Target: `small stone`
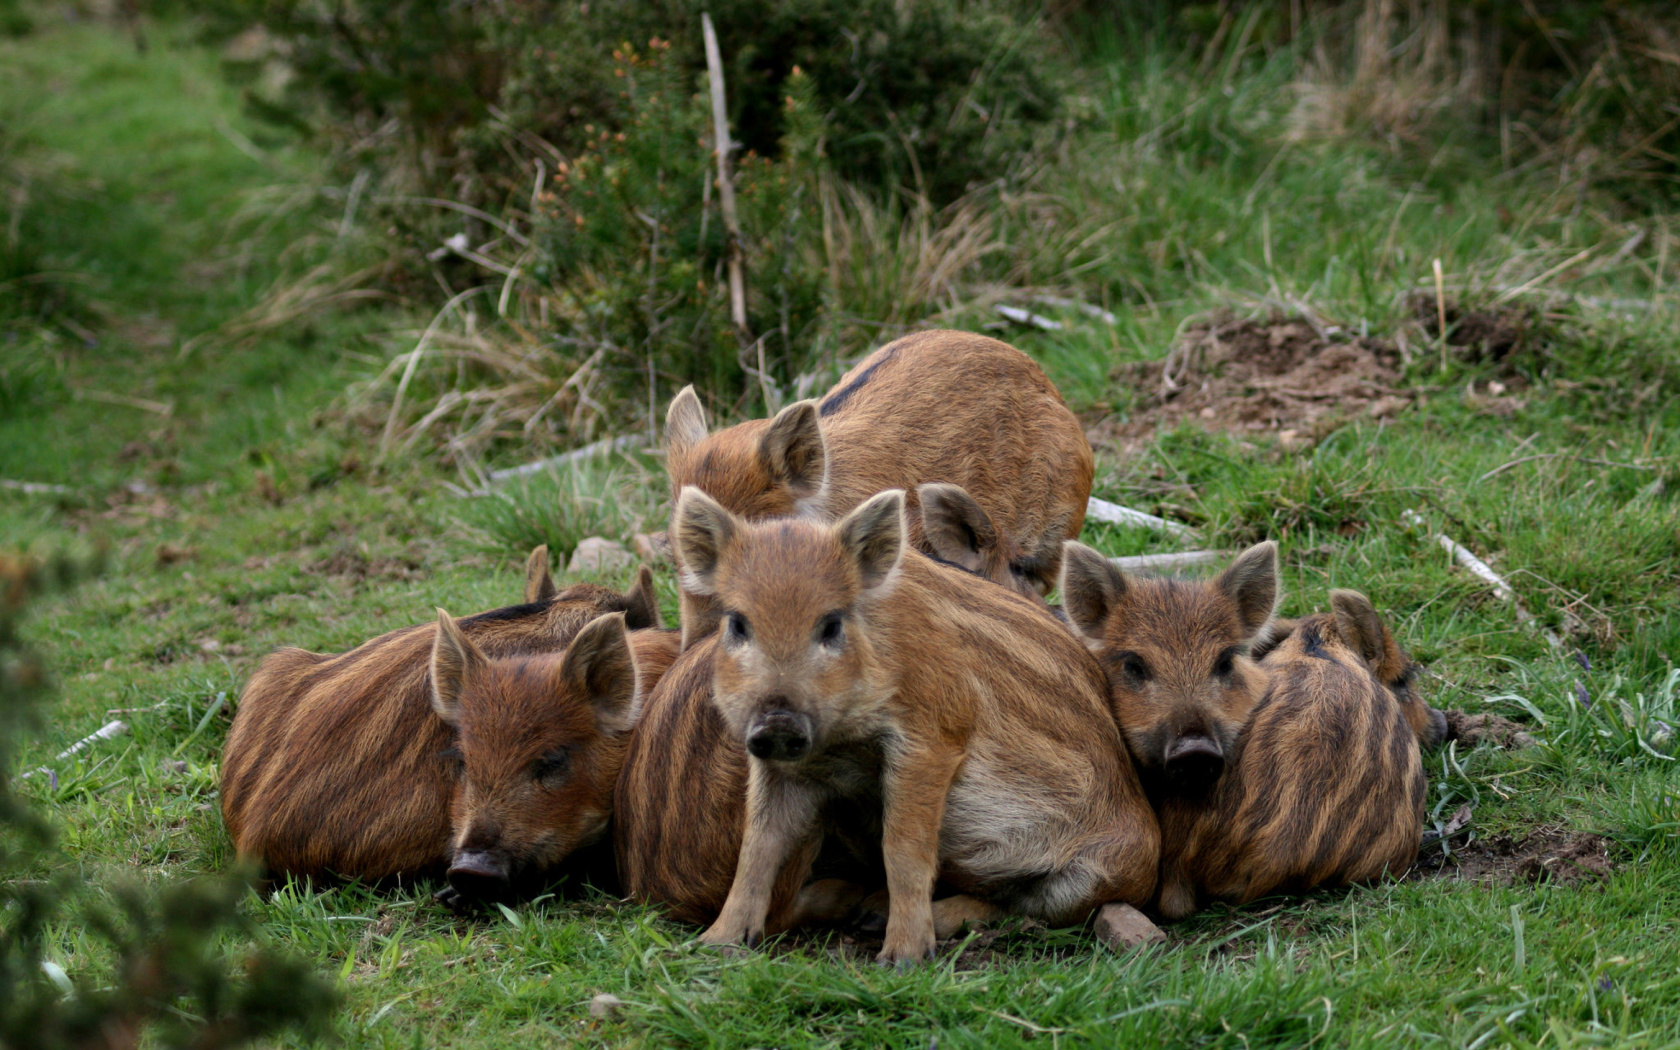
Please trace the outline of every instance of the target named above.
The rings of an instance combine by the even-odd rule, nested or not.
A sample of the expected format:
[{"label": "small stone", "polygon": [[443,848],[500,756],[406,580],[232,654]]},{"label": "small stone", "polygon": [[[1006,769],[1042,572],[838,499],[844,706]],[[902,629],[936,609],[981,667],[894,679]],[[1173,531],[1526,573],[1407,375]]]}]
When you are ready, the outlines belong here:
[{"label": "small stone", "polygon": [[163,760],[160,764],[160,771],[166,773],[183,773],[187,771],[189,767],[188,762],[181,760]]},{"label": "small stone", "polygon": [[159,545],[155,553],[156,561],[159,566],[169,566],[193,558],[197,552],[195,547],[165,542]]},{"label": "small stone", "polygon": [[1123,951],[1153,943],[1164,943],[1167,939],[1165,933],[1138,910],[1127,904],[1115,902],[1104,905],[1099,911],[1095,923],[1095,932],[1098,938],[1115,951]]},{"label": "small stone", "polygon": [[670,560],[671,552],[668,532],[660,531],[650,534],[635,534],[634,543],[637,555],[644,560],[655,563]]},{"label": "small stone", "polygon": [[592,998],[589,1005],[589,1014],[593,1017],[599,1019],[605,1019],[617,1012],[624,1006],[623,1001],[618,997],[609,993],[601,993]]},{"label": "small stone", "polygon": [[575,549],[566,569],[570,574],[607,572],[635,565],[636,559],[622,544],[597,536],[582,539]]}]

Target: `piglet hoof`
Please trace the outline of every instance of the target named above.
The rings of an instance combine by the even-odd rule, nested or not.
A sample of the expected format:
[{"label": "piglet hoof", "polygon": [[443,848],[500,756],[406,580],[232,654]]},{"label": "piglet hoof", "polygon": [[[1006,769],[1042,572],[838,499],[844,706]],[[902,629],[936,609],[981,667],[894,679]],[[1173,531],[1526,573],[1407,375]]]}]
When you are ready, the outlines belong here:
[{"label": "piglet hoof", "polygon": [[434,901],[443,905],[459,915],[471,911],[471,902],[452,886],[446,885],[433,894]]},{"label": "piglet hoof", "polygon": [[757,930],[724,929],[715,924],[700,936],[699,941],[704,945],[714,948],[727,957],[739,955],[756,948],[762,943],[764,936],[762,929]]},{"label": "piglet hoof", "polygon": [[935,956],[935,943],[932,938],[930,929],[928,937],[906,938],[899,942],[888,941],[876,958],[878,964],[903,969],[932,960]]}]

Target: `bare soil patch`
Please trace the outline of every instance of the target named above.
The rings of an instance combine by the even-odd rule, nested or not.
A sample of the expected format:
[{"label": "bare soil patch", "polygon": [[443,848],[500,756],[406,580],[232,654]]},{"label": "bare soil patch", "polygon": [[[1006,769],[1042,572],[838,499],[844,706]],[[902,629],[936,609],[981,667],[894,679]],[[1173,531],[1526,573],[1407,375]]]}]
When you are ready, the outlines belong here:
[{"label": "bare soil patch", "polygon": [[1489,742],[1502,749],[1521,749],[1533,746],[1536,742],[1521,724],[1491,713],[1471,714],[1457,710],[1444,710],[1447,723],[1446,740],[1456,740],[1472,747],[1484,742]]},{"label": "bare soil patch", "polygon": [[1601,881],[1615,872],[1610,841],[1595,833],[1573,832],[1563,827],[1542,827],[1520,839],[1504,833],[1455,847],[1450,857],[1439,851],[1420,859],[1412,877],[1433,877],[1492,883],[1506,886],[1547,881],[1570,887]]},{"label": "bare soil patch", "polygon": [[1439,339],[1441,314],[1445,314],[1447,343],[1463,359],[1472,363],[1513,363],[1510,359],[1532,353],[1545,341],[1545,327],[1540,311],[1528,306],[1516,304],[1480,307],[1471,307],[1450,299],[1438,307],[1433,294],[1419,293],[1412,296],[1409,305],[1425,336],[1432,341]]},{"label": "bare soil patch", "polygon": [[1243,320],[1226,317],[1198,323],[1188,328],[1163,360],[1122,365],[1110,374],[1115,381],[1139,395],[1128,420],[1103,420],[1092,429],[1092,441],[1123,447],[1157,429],[1188,419],[1208,428],[1236,432],[1272,432],[1287,442],[1297,436],[1310,441],[1322,430],[1354,417],[1390,418],[1412,403],[1412,393],[1400,387],[1402,354],[1393,342],[1320,325],[1301,317]]}]

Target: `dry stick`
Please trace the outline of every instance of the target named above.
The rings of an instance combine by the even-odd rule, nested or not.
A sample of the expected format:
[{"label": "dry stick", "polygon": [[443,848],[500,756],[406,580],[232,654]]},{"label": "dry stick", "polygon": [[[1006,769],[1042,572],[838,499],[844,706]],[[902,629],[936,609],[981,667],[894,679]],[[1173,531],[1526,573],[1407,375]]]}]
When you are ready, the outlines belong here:
[{"label": "dry stick", "polygon": [[59,484],[23,481],[8,479],[0,479],[0,489],[16,491],[29,495],[56,495],[69,494],[75,491],[69,487]]},{"label": "dry stick", "polygon": [[1017,307],[1010,306],[1003,304],[997,304],[994,308],[998,313],[1012,322],[1038,328],[1045,331],[1057,331],[1062,329],[1063,325],[1059,322]]},{"label": "dry stick", "polygon": [[[55,755],[55,761],[60,761],[71,757],[97,742],[117,736],[127,732],[129,727],[126,723],[120,720],[114,720]],[[27,779],[39,773],[51,773],[48,767],[43,766],[20,774],[18,780]]]},{"label": "dry stick", "polygon": [[749,344],[742,238],[732,179],[730,156],[733,145],[729,136],[723,67],[717,37],[709,14],[702,12],[702,26],[708,71],[714,130],[714,144],[718,166],[719,203],[728,241],[728,274],[732,319],[743,346]]},{"label": "dry stick", "polygon": [[1129,508],[1095,497],[1089,497],[1086,517],[1107,523],[1157,529],[1179,538],[1193,538],[1196,530],[1186,525]]},{"label": "dry stick", "polygon": [[1438,321],[1438,338],[1440,343],[1441,361],[1441,369],[1445,370],[1447,363],[1447,331],[1444,302],[1444,279],[1441,261],[1438,257],[1433,260],[1433,271],[1435,284]]},{"label": "dry stick", "polygon": [[643,434],[631,434],[615,437],[608,437],[570,451],[523,465],[493,471],[487,476],[492,484],[540,472],[548,468],[578,461],[609,452],[626,450],[639,447],[647,442],[647,436]]},{"label": "dry stick", "polygon": [[[1472,552],[1443,533],[1434,533],[1432,538],[1462,566],[1489,584],[1498,598],[1511,604],[1520,624],[1541,630],[1546,642],[1554,649],[1562,649],[1563,643],[1554,632],[1539,625],[1518,599],[1510,585],[1489,566]],[[1410,527],[1428,530],[1427,524],[1415,510],[1408,509],[1402,515],[1402,520]]]},{"label": "dry stick", "polygon": [[1573,256],[1518,286],[1508,289],[1495,298],[1494,305],[1501,304],[1522,294],[1579,262],[1583,261],[1592,255],[1596,248],[1590,247]]},{"label": "dry stick", "polygon": [[1562,458],[1590,464],[1608,467],[1649,471],[1658,469],[1654,466],[1626,463],[1562,453],[1548,453],[1524,456],[1507,462],[1485,473],[1477,481],[1485,481],[1511,468],[1529,462],[1550,459]]},{"label": "dry stick", "polygon": [[1219,561],[1225,556],[1222,551],[1199,550],[1192,551],[1109,558],[1110,562],[1118,568],[1125,571],[1150,571],[1170,569]]}]

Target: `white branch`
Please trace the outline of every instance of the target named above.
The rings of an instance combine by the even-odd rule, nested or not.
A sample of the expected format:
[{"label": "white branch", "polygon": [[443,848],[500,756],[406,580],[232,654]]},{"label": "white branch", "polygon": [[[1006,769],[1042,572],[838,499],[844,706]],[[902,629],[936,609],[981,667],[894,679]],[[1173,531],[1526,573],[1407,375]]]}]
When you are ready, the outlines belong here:
[{"label": "white branch", "polygon": [[1091,496],[1088,500],[1087,517],[1112,524],[1157,529],[1179,538],[1190,538],[1195,536],[1195,530],[1186,525],[1129,508]]}]

